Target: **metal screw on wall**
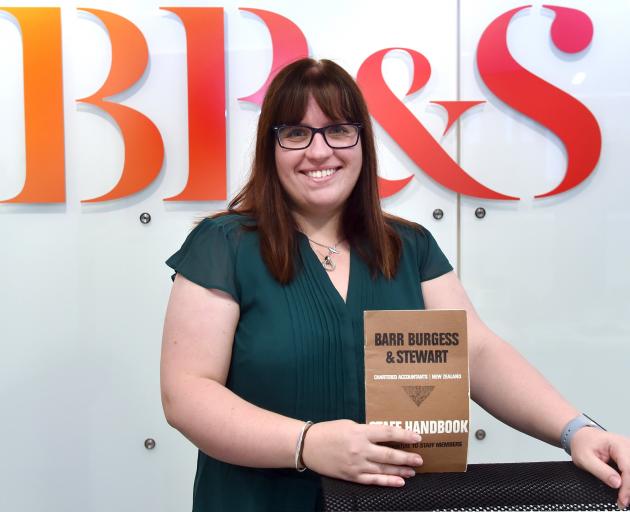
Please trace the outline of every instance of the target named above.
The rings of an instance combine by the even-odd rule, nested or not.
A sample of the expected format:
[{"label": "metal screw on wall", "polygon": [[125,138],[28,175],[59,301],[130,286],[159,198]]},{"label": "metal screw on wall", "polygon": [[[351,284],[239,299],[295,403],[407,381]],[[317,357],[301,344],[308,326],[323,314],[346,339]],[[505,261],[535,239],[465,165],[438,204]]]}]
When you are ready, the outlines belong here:
[{"label": "metal screw on wall", "polygon": [[433,211],[433,215],[434,219],[439,220],[443,218],[444,214],[443,210],[442,210],[438,208]]},{"label": "metal screw on wall", "polygon": [[145,212],[143,212],[140,216],[139,218],[141,223],[144,224],[148,224],[151,220],[151,216],[149,213]]},{"label": "metal screw on wall", "polygon": [[485,430],[481,429],[477,429],[475,433],[475,438],[480,441],[484,440],[486,438],[486,434]]},{"label": "metal screw on wall", "polygon": [[152,450],[154,449],[156,445],[156,441],[155,440],[151,438],[147,438],[144,442],[144,445],[147,450]]},{"label": "metal screw on wall", "polygon": [[475,211],[475,216],[480,219],[484,218],[486,214],[486,210],[482,207],[478,207]]}]

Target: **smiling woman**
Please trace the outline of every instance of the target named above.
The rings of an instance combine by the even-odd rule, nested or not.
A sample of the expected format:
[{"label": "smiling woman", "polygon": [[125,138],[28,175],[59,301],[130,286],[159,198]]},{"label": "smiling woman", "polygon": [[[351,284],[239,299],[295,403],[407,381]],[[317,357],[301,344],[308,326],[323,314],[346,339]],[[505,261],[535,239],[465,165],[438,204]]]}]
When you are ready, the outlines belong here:
[{"label": "smiling woman", "polygon": [[[423,458],[391,446],[419,444],[419,433],[390,425],[365,425],[363,317],[365,310],[460,309],[467,310],[472,397],[508,424],[550,443],[568,448],[576,463],[619,490],[620,504],[630,501],[630,440],[592,427],[515,350],[488,329],[476,313],[451,266],[429,232],[418,225],[384,214],[380,207],[373,131],[365,102],[353,79],[334,62],[303,59],[284,68],[270,84],[259,119],[255,156],[249,181],[224,212],[201,222],[167,263],[177,272],[165,320],[162,354],[162,398],[167,419],[199,448],[193,511],[303,511],[321,509],[319,474],[366,484],[402,486]],[[419,365],[442,351],[401,351]],[[618,463],[619,473],[605,463],[612,459]]]},{"label": "smiling woman", "polygon": [[[275,157],[278,176],[281,184],[290,199],[295,213],[299,214],[298,224],[305,222],[307,218],[335,214],[340,215],[347,199],[353,190],[361,171],[362,157],[358,128],[353,125],[353,133],[349,136],[350,129],[343,130],[343,124],[331,124],[333,120],[328,118],[310,94],[305,114],[298,127],[285,127],[277,132],[279,141],[275,151]],[[288,143],[298,145],[294,148],[286,147]],[[335,147],[330,144],[331,139]]]},{"label": "smiling woman", "polygon": [[306,233],[325,268],[332,261],[338,270],[332,278],[344,298],[347,284],[336,276],[348,273],[350,245],[357,251],[373,272],[381,272],[387,277],[392,277],[401,248],[400,239],[393,228],[385,220],[378,193],[376,153],[370,115],[357,84],[347,72],[331,61],[302,59],[282,70],[270,85],[263,104],[258,125],[256,147],[251,177],[243,189],[231,202],[228,210],[254,216],[261,239],[261,254],[269,270],[280,283],[288,283],[294,276],[295,233]]}]

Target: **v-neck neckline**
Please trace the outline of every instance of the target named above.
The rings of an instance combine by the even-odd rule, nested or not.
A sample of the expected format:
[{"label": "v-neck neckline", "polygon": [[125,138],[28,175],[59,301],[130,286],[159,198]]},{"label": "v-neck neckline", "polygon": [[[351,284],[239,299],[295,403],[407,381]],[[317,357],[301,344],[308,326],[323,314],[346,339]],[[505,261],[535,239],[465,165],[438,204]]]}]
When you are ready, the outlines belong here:
[{"label": "v-neck neckline", "polygon": [[349,265],[348,280],[345,300],[342,296],[332,281],[328,271],[323,266],[318,256],[311,246],[305,234],[300,232],[299,234],[302,239],[302,244],[305,251],[312,264],[317,268],[316,272],[319,276],[321,281],[325,282],[325,286],[335,299],[339,303],[344,307],[348,306],[352,288],[354,263],[354,252],[349,244]]}]

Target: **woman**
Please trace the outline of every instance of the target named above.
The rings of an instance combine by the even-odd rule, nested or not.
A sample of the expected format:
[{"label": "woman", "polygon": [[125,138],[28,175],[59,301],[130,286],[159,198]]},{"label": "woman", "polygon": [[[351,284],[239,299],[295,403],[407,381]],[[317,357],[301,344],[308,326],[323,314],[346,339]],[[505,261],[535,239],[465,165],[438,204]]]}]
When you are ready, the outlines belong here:
[{"label": "woman", "polygon": [[[378,197],[375,148],[369,113],[356,84],[344,70],[330,61],[303,59],[281,70],[268,89],[259,119],[256,148],[251,177],[225,213],[201,222],[167,263],[177,272],[165,320],[162,356],[162,397],[167,420],[200,448],[194,492],[194,510],[316,510],[320,474],[366,484],[401,486],[421,462],[421,457],[378,444],[387,441],[410,443],[419,441],[417,434],[393,427],[365,424],[363,377],[363,311],[370,309],[466,309],[468,314],[472,398],[511,426],[556,445],[569,422],[580,415],[520,356],[481,322],[451,267],[430,234],[420,226],[382,214]],[[630,496],[630,440],[595,428],[578,428],[579,421],[572,423],[568,439],[574,461],[619,491],[619,505],[627,506]],[[619,473],[605,463],[612,458],[619,464]]]}]

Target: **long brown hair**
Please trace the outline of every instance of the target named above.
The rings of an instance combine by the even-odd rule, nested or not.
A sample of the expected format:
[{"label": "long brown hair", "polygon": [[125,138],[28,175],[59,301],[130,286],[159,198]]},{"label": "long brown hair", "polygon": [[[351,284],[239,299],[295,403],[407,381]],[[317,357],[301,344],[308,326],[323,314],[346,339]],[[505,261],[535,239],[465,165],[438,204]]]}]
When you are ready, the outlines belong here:
[{"label": "long brown hair", "polygon": [[305,114],[309,97],[312,96],[323,112],[330,119],[361,123],[362,168],[358,180],[345,205],[341,220],[343,233],[350,244],[369,266],[375,276],[378,272],[390,279],[396,274],[401,251],[401,239],[388,223],[380,205],[377,177],[377,160],[371,119],[364,99],[355,81],[343,68],[331,61],[306,58],[293,62],[280,71],[271,83],[264,98],[258,123],[255,153],[250,178],[243,188],[229,204],[227,213],[240,213],[253,217],[260,237],[262,258],[273,276],[281,283],[289,283],[295,275],[294,257],[297,251],[297,226],[290,209],[290,201],[279,180],[275,160],[275,137],[273,127],[280,124],[300,123]]}]

